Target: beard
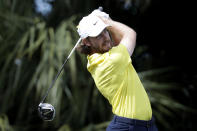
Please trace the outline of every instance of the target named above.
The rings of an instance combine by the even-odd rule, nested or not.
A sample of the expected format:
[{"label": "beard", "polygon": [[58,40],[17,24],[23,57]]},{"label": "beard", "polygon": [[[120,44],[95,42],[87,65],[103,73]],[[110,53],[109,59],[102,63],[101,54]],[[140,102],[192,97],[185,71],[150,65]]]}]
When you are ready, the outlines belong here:
[{"label": "beard", "polygon": [[102,45],[99,49],[99,52],[102,53],[108,52],[111,48],[112,50],[113,44],[111,40],[107,40],[109,41],[104,41]]},{"label": "beard", "polygon": [[92,53],[98,53],[102,54],[109,51],[111,49],[113,49],[111,48],[115,45],[111,39],[111,37],[108,37],[107,39],[106,37],[102,43],[96,43],[98,44],[92,43],[90,44],[92,45],[91,48]]}]

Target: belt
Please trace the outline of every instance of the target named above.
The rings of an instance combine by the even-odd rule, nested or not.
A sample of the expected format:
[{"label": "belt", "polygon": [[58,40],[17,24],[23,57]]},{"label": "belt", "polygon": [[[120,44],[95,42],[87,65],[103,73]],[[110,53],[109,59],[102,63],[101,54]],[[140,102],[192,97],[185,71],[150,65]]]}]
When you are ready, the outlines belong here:
[{"label": "belt", "polygon": [[136,125],[148,127],[152,126],[154,124],[154,120],[152,117],[152,119],[147,121],[143,120],[132,119],[128,118],[122,117],[115,115],[113,119],[115,123],[116,122],[125,123],[133,125]]}]

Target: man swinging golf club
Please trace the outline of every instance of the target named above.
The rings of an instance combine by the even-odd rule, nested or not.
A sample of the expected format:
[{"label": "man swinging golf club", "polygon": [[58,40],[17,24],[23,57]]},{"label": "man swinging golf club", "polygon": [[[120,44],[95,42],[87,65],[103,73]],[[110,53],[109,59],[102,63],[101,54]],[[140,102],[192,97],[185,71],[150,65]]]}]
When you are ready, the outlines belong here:
[{"label": "man swinging golf club", "polygon": [[107,128],[107,131],[157,131],[156,126],[152,117],[152,111],[149,99],[145,90],[132,64],[130,57],[134,50],[136,42],[136,32],[129,27],[119,22],[114,21],[110,19],[109,15],[104,12],[95,9],[92,13],[85,17],[83,17],[78,26],[78,31],[79,35],[82,40],[82,43],[78,45],[77,50],[86,55],[88,60],[87,67],[93,78],[98,89],[101,93],[109,102],[112,106],[112,110],[114,117],[112,121]]}]

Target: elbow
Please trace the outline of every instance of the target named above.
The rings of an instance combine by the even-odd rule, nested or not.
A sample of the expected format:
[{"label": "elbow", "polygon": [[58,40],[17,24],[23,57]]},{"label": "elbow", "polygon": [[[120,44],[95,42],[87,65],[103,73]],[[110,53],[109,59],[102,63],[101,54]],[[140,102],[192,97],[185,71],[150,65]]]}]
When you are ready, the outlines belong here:
[{"label": "elbow", "polygon": [[125,35],[123,35],[133,41],[134,40],[136,40],[137,35],[136,31],[131,28],[129,28],[125,33]]},{"label": "elbow", "polygon": [[130,32],[130,36],[132,36],[136,39],[137,34],[135,30],[131,29]]},{"label": "elbow", "polygon": [[137,35],[136,31],[132,29],[132,31],[131,35],[132,39],[134,42],[135,43],[136,43],[136,39]]},{"label": "elbow", "polygon": [[131,29],[130,29],[127,34],[129,39],[130,39],[130,42],[131,40],[134,45],[135,45],[136,41],[137,34],[135,30]]}]

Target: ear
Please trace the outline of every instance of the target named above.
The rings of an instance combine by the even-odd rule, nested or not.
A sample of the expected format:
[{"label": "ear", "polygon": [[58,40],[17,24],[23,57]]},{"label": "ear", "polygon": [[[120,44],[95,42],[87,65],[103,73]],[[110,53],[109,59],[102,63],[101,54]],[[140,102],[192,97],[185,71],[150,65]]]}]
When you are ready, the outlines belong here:
[{"label": "ear", "polygon": [[82,43],[87,46],[91,46],[91,44],[89,40],[87,39],[89,38],[84,38],[86,39],[82,39]]}]

